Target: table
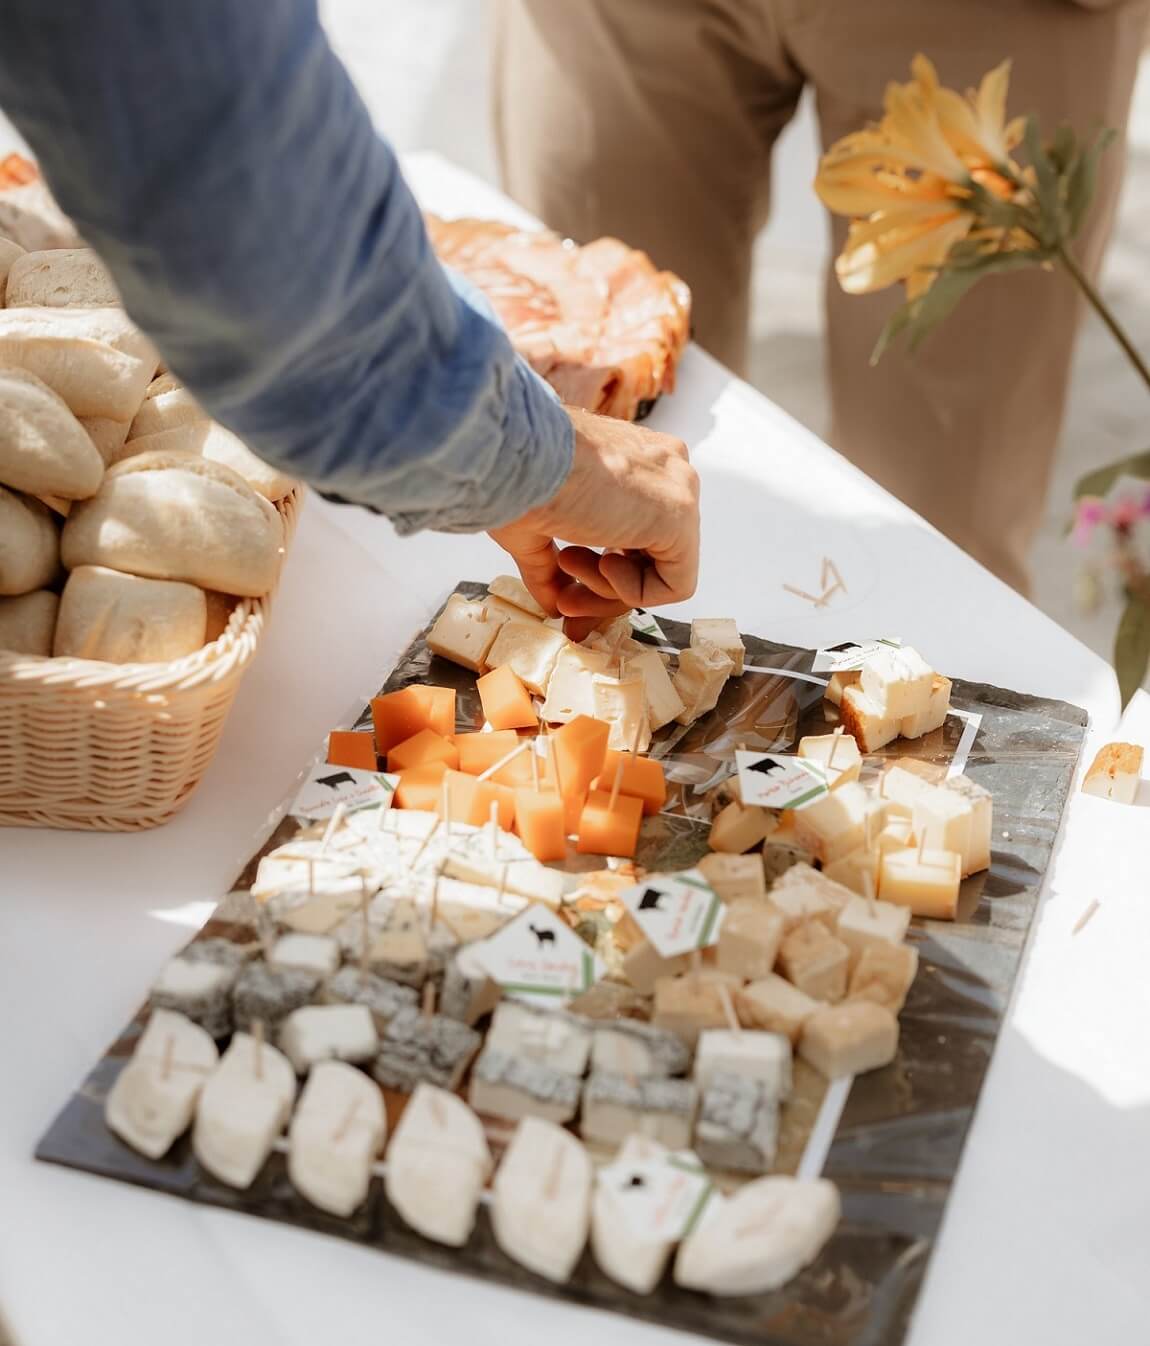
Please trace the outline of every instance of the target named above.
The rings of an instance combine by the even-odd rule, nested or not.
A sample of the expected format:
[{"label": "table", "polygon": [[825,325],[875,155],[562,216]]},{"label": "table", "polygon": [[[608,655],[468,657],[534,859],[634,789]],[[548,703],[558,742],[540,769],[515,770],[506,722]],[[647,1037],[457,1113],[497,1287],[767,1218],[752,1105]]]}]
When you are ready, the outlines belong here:
[{"label": "table", "polygon": [[[466,1341],[469,1346],[582,1346],[591,1330],[603,1343],[638,1346],[661,1339],[652,1328],[450,1277],[338,1241],[172,1200],[32,1162],[33,1145],[75,1085],[128,1018],[157,970],[224,894],[324,733],[374,690],[399,651],[459,578],[487,578],[507,567],[487,538],[420,537],[401,542],[378,517],[308,499],[266,646],[246,679],[215,763],[186,812],[162,830],[135,836],[0,831],[0,1313],[19,1346],[152,1346],[311,1346],[316,1340],[375,1346],[385,1334],[412,1344]],[[995,1055],[911,1336],[916,1346],[1011,1346],[1145,1338],[1145,1237],[1150,1191],[1145,1149],[1150,1107],[1149,1011],[1144,964],[1150,936],[1145,863],[1150,788],[1141,807],[1125,808],[1077,795],[1017,998]],[[703,482],[703,561],[699,595],[678,614],[734,615],[743,629],[786,642],[817,645],[852,636],[897,633],[947,673],[1066,699],[1091,711],[1094,747],[1113,730],[1119,703],[1110,668],[761,396],[693,347],[683,362],[680,389],[657,407],[651,422],[691,443]],[[520,216],[505,198],[440,160],[416,155],[407,166],[422,201],[442,213]],[[780,586],[815,587],[823,555],[834,558],[848,589],[819,612]],[[1130,709],[1128,732],[1150,743],[1150,697]],[[1077,937],[1069,930],[1093,895],[1103,906]]]}]

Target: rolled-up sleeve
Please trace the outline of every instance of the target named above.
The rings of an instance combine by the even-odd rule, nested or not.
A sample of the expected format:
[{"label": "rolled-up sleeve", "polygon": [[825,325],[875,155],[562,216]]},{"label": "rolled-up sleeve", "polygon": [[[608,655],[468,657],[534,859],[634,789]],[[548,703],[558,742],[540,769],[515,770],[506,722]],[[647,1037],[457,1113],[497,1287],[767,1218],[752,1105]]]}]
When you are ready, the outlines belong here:
[{"label": "rolled-up sleeve", "polygon": [[31,144],[60,203],[113,272],[128,310],[207,409],[272,464],[334,495],[379,509],[402,530],[478,531],[508,522],[553,496],[571,467],[571,424],[548,386],[515,354],[503,330],[438,264],[393,152],[381,138],[319,25],[314,0],[5,0],[0,60],[0,102]]}]

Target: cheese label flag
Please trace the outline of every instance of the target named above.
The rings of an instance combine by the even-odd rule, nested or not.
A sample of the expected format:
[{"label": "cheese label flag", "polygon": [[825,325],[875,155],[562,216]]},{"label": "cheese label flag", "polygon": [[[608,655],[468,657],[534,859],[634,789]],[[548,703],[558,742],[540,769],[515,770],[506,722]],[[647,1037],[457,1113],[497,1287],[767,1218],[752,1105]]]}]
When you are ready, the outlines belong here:
[{"label": "cheese label flag", "polygon": [[816,673],[836,673],[859,669],[872,657],[886,648],[900,648],[901,640],[897,637],[888,637],[860,643],[849,641],[817,650],[812,665],[812,671]]},{"label": "cheese label flag", "polygon": [[678,1242],[693,1230],[715,1191],[706,1171],[692,1152],[682,1151],[630,1162],[619,1160],[599,1170],[598,1181],[610,1187],[620,1200],[620,1209],[638,1238],[655,1242]]},{"label": "cheese label flag", "polygon": [[661,957],[668,957],[709,947],[717,942],[725,908],[721,899],[697,869],[675,874],[649,876],[641,884],[622,892],[621,899]]},{"label": "cheese label flag", "polygon": [[822,763],[787,755],[739,750],[735,754],[742,805],[781,809],[799,808],[812,802],[829,791]]},{"label": "cheese label flag", "polygon": [[533,903],[490,938],[472,945],[475,959],[508,996],[537,1004],[556,1007],[589,989],[604,973],[605,965],[581,939],[547,907]]},{"label": "cheese label flag", "polygon": [[666,637],[664,631],[654,617],[644,609],[639,608],[631,610],[630,621],[632,629],[641,634],[645,635],[661,642],[666,642]]},{"label": "cheese label flag", "polygon": [[321,760],[314,765],[289,810],[292,816],[307,821],[319,821],[329,819],[341,803],[348,812],[364,808],[390,808],[398,781],[398,775],[337,766]]}]

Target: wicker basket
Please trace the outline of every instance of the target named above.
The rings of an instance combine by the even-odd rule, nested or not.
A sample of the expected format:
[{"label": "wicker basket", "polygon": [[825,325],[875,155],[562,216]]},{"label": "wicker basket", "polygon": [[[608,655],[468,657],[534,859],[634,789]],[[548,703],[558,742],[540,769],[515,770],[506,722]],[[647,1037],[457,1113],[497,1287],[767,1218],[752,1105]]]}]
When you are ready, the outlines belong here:
[{"label": "wicker basket", "polygon": [[[222,635],[196,652],[171,663],[118,665],[78,659],[41,660],[0,652],[0,825],[123,831],[150,828],[169,820],[187,801],[213,757],[243,673],[256,653],[269,613],[271,595],[239,600]],[[284,523],[285,548],[290,543],[302,499],[297,490],[278,503]]]}]

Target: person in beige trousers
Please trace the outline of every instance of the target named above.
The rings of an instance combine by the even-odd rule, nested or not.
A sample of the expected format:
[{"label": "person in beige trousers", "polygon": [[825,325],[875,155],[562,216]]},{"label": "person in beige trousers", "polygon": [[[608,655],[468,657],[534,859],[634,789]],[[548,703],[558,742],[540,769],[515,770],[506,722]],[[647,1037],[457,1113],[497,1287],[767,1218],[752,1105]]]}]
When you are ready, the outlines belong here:
[{"label": "person in beige trousers", "polygon": [[[581,241],[616,234],[687,280],[694,297],[694,334],[703,346],[738,373],[744,368],[747,347],[752,245],[769,212],[771,150],[808,83],[814,88],[823,147],[881,117],[885,84],[904,78],[916,51],[933,58],[943,83],[963,90],[1006,57],[1013,58],[1009,113],[1037,113],[1047,135],[1063,120],[1084,135],[1102,125],[1124,130],[1146,24],[1146,0],[598,0],[496,0],[495,123],[502,173],[509,193],[554,229]],[[1025,593],[1029,547],[1040,520],[1064,406],[1080,304],[1067,279],[1032,270],[994,278],[977,287],[914,356],[895,349],[873,368],[868,357],[887,317],[902,301],[901,287],[861,298],[844,295],[831,272],[826,282],[833,445],[999,576]],[[1077,247],[1085,266],[1096,274],[1112,226],[1122,173],[1122,137],[1104,158],[1096,201]],[[847,221],[832,220],[834,252],[843,244]]]}]

